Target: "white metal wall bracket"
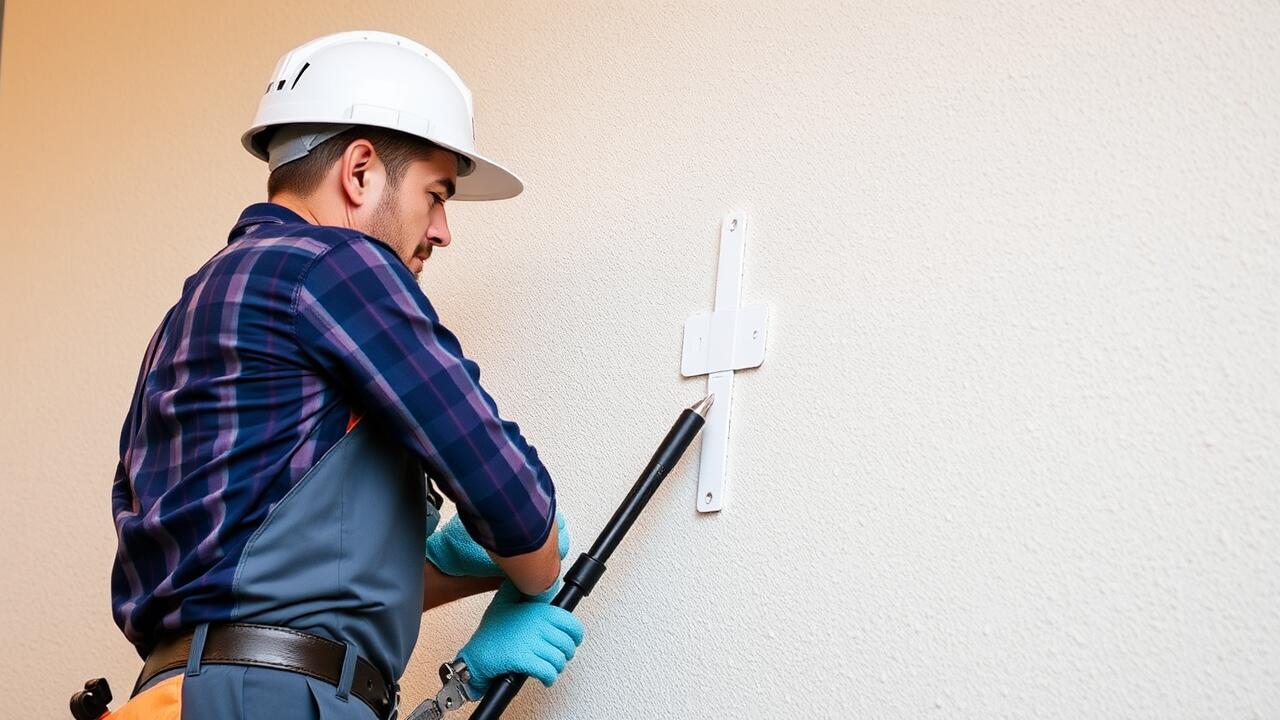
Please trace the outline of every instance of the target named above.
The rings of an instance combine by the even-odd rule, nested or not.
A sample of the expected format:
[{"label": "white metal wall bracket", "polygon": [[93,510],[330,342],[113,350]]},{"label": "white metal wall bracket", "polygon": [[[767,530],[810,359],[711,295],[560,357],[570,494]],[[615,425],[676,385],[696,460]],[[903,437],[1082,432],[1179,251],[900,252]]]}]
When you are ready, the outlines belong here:
[{"label": "white metal wall bracket", "polygon": [[681,366],[683,376],[708,375],[708,392],[716,396],[702,432],[697,511],[714,512],[722,509],[726,501],[726,474],[729,425],[734,371],[760,366],[764,358],[767,310],[763,305],[739,308],[746,234],[746,215],[742,212],[730,212],[722,219],[714,311],[694,314],[685,322]]}]

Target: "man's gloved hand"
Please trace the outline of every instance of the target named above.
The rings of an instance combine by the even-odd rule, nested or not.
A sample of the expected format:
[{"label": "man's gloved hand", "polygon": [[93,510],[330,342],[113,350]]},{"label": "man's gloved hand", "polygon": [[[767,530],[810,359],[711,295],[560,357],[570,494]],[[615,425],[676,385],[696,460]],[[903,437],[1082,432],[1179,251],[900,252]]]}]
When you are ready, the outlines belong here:
[{"label": "man's gloved hand", "polygon": [[572,613],[548,604],[560,584],[534,598],[526,597],[507,579],[501,585],[485,613],[477,630],[457,655],[466,663],[472,678],[467,687],[468,694],[473,700],[482,697],[494,679],[506,673],[527,674],[550,687],[583,640],[583,625]]},{"label": "man's gloved hand", "polygon": [[[455,515],[442,527],[427,537],[425,555],[443,574],[454,576],[485,577],[501,577],[505,574],[482,547],[469,536],[459,517]],[[558,528],[558,549],[561,561],[568,555],[570,540],[563,514],[557,509],[556,520]]]}]

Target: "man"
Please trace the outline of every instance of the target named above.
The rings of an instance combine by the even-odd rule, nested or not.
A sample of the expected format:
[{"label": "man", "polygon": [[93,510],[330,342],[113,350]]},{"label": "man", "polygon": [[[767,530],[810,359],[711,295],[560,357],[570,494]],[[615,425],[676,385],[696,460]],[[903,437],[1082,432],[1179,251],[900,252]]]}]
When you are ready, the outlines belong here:
[{"label": "man", "polygon": [[[501,419],[478,374],[415,281],[434,248],[450,246],[446,202],[511,198],[523,188],[516,176],[474,151],[471,94],[452,69],[430,50],[407,38],[380,32],[348,32],[317,38],[282,57],[242,144],[269,165],[268,202],[249,206],[229,233],[228,244],[192,276],[150,342],[123,430],[112,501],[119,544],[112,579],[114,618],[146,662],[131,700],[114,718],[385,718],[395,715],[397,684],[417,640],[422,612],[458,598],[498,589],[476,632],[458,656],[474,700],[496,675],[528,673],[550,686],[582,640],[582,626],[570,613],[550,605],[568,543],[551,478],[514,423]],[[437,532],[432,478],[457,506],[457,516]]]}]

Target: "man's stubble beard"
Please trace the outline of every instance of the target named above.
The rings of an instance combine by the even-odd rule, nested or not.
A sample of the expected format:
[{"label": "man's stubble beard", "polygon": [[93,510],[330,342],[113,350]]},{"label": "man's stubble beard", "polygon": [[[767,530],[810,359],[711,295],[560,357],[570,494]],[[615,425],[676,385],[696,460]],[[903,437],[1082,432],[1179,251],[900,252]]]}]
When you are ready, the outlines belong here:
[{"label": "man's stubble beard", "polygon": [[[416,250],[416,241],[409,237],[403,226],[399,221],[399,209],[397,195],[398,188],[388,187],[386,192],[375,208],[370,222],[369,235],[390,245],[408,268],[408,262],[403,259],[403,255],[407,253],[412,257],[412,253]],[[408,243],[413,243],[413,247],[404,247]]]}]

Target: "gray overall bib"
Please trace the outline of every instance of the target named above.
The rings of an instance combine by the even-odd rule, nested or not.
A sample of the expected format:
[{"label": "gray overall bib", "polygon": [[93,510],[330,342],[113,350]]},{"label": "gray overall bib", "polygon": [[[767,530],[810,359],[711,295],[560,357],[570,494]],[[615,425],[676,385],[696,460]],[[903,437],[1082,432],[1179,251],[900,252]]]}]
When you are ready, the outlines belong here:
[{"label": "gray overall bib", "polygon": [[[366,417],[340,439],[274,508],[249,541],[237,568],[233,589],[236,599],[232,621],[284,626],[347,643],[347,658],[339,687],[304,675],[259,667],[189,663],[182,687],[182,720],[290,720],[296,719],[373,720],[377,714],[350,691],[356,654],[365,657],[393,683],[402,675],[417,640],[422,615],[424,542],[439,520],[438,507],[428,500],[428,481],[418,460],[379,425]],[[181,670],[160,675],[147,685],[151,685]]]}]

